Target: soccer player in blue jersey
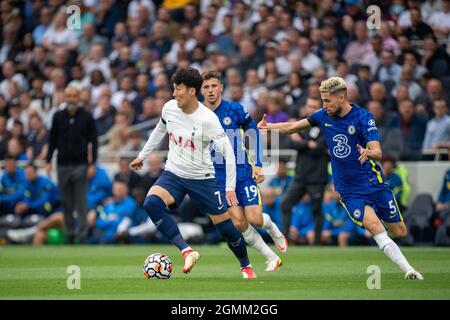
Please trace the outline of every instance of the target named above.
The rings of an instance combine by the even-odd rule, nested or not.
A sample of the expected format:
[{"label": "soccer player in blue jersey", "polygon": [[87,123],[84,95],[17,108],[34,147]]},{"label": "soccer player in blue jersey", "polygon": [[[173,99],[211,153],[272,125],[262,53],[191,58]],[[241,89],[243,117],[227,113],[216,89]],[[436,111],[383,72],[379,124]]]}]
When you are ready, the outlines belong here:
[{"label": "soccer player in blue jersey", "polygon": [[388,185],[384,181],[383,173],[374,160],[381,160],[382,154],[380,143],[380,137],[372,114],[357,105],[349,103],[347,99],[347,87],[345,81],[339,77],[331,77],[321,83],[320,92],[324,107],[306,118],[296,122],[271,124],[266,122],[265,114],[257,127],[262,130],[277,130],[281,133],[289,134],[306,129],[313,125],[320,126],[326,137],[331,159],[335,189],[339,194],[344,207],[353,222],[369,231],[380,249],[396,264],[405,272],[405,279],[423,279],[422,275],[410,265],[395,242],[388,235],[384,226],[396,237],[406,237],[407,229],[400,212],[394,196]]},{"label": "soccer player in blue jersey", "polygon": [[[257,184],[263,182],[264,178],[262,170],[262,149],[259,142],[259,131],[254,122],[244,107],[238,103],[222,99],[223,85],[221,81],[221,73],[217,71],[208,71],[203,74],[202,94],[205,98],[205,105],[215,113],[228,136],[233,147],[236,160],[236,195],[240,206],[229,207],[229,212],[236,227],[240,230],[248,244],[263,254],[267,260],[267,266],[266,271],[277,271],[282,264],[281,260],[270,248],[252,225],[266,229],[280,251],[285,252],[287,248],[287,243],[285,238],[268,214],[262,213],[262,204],[260,192]],[[226,164],[222,155],[212,149],[212,156],[217,180],[221,189],[225,191],[226,175],[225,170]],[[256,147],[256,167],[252,163],[245,145],[244,137],[246,133],[254,140]]]}]

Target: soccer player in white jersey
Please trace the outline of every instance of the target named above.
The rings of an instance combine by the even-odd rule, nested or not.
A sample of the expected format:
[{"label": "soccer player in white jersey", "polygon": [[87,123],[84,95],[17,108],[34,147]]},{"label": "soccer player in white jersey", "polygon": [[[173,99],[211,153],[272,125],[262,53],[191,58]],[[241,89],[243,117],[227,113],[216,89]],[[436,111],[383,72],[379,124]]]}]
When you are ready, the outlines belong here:
[{"label": "soccer player in white jersey", "polygon": [[[153,131],[143,149],[135,160],[130,163],[130,168],[137,170],[142,168],[144,160],[162,140],[167,132],[169,136],[169,152],[164,172],[150,190],[144,204],[144,208],[158,230],[168,238],[181,252],[184,258],[184,273],[190,272],[200,257],[199,253],[188,245],[180,233],[177,224],[170,218],[168,207],[176,206],[180,204],[187,193],[190,197],[193,203],[202,213],[207,214],[218,230],[227,242],[229,247],[240,262],[241,271],[243,278],[256,278],[248,257],[244,239],[232,223],[227,211],[229,206],[234,206],[238,204],[235,191],[236,179],[236,170],[234,154],[230,143],[216,115],[197,100],[203,80],[199,72],[195,68],[179,69],[172,77],[174,99],[164,105],[159,123]],[[220,188],[215,178],[215,171],[211,160],[210,147],[211,142],[213,147],[224,155],[227,161],[226,176],[226,191]]]}]

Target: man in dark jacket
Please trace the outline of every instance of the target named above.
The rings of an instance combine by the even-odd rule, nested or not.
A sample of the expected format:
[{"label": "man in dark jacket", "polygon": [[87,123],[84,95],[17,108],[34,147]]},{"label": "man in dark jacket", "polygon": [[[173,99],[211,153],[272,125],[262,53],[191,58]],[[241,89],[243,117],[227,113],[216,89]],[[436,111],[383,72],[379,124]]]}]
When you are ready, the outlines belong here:
[{"label": "man in dark jacket", "polygon": [[[87,231],[87,203],[86,196],[88,184],[87,175],[87,171],[88,165],[94,165],[97,157],[97,138],[95,122],[91,114],[86,110],[79,107],[80,97],[80,91],[74,87],[68,87],[65,91],[65,97],[66,103],[63,109],[55,113],[53,120],[49,138],[49,144],[46,169],[49,175],[52,169],[51,164],[53,153],[56,149],[58,150],[57,163],[57,174],[64,214],[64,218],[68,239],[68,243],[75,243],[75,238],[78,237],[77,241],[82,244],[85,239]],[[77,211],[77,221],[75,220],[74,211]],[[91,155],[88,151],[91,145]]]},{"label": "man in dark jacket", "polygon": [[[291,147],[298,151],[296,163],[296,176],[282,199],[283,227],[283,232],[288,235],[292,214],[292,209],[303,196],[307,193],[311,196],[315,227],[315,243],[319,245],[322,226],[322,203],[324,191],[327,181],[327,167],[329,158],[327,148],[326,141],[319,127],[312,127],[307,131],[297,134],[291,135]],[[306,105],[303,107],[302,116],[306,117],[321,108],[319,99],[308,98]]]}]

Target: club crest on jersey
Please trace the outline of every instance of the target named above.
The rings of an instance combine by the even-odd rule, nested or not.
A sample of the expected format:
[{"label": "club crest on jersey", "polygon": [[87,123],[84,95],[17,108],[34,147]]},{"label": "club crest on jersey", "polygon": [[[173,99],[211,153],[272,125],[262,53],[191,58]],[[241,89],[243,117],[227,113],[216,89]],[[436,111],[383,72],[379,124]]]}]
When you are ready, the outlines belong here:
[{"label": "club crest on jersey", "polygon": [[223,120],[223,124],[226,125],[230,125],[232,121],[230,117],[225,117]]},{"label": "club crest on jersey", "polygon": [[361,215],[361,210],[359,209],[355,209],[353,213],[354,217],[358,219]]},{"label": "club crest on jersey", "polygon": [[351,125],[349,126],[348,127],[348,132],[350,135],[354,135],[356,131],[356,130],[355,126]]}]

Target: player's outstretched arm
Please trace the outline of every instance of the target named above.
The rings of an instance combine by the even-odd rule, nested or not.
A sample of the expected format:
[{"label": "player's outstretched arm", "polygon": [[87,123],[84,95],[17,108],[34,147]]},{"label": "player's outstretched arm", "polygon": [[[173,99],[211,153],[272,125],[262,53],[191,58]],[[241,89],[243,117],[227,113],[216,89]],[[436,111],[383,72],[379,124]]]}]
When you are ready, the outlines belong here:
[{"label": "player's outstretched arm", "polygon": [[311,126],[309,122],[306,118],[295,122],[272,123],[267,123],[266,118],[266,114],[264,114],[262,119],[258,124],[258,129],[263,130],[278,130],[280,133],[285,134],[290,134],[308,129]]},{"label": "player's outstretched arm", "polygon": [[358,159],[360,162],[362,164],[369,159],[378,160],[376,161],[381,161],[382,155],[381,147],[379,141],[371,141],[367,143],[367,148],[364,148],[358,144],[357,147],[360,154],[360,156]]},{"label": "player's outstretched arm", "polygon": [[167,128],[165,124],[165,121],[161,118],[156,127],[152,132],[148,140],[139,154],[137,158],[132,161],[129,166],[132,170],[140,170],[143,166],[143,161],[160,143],[167,132]]}]

